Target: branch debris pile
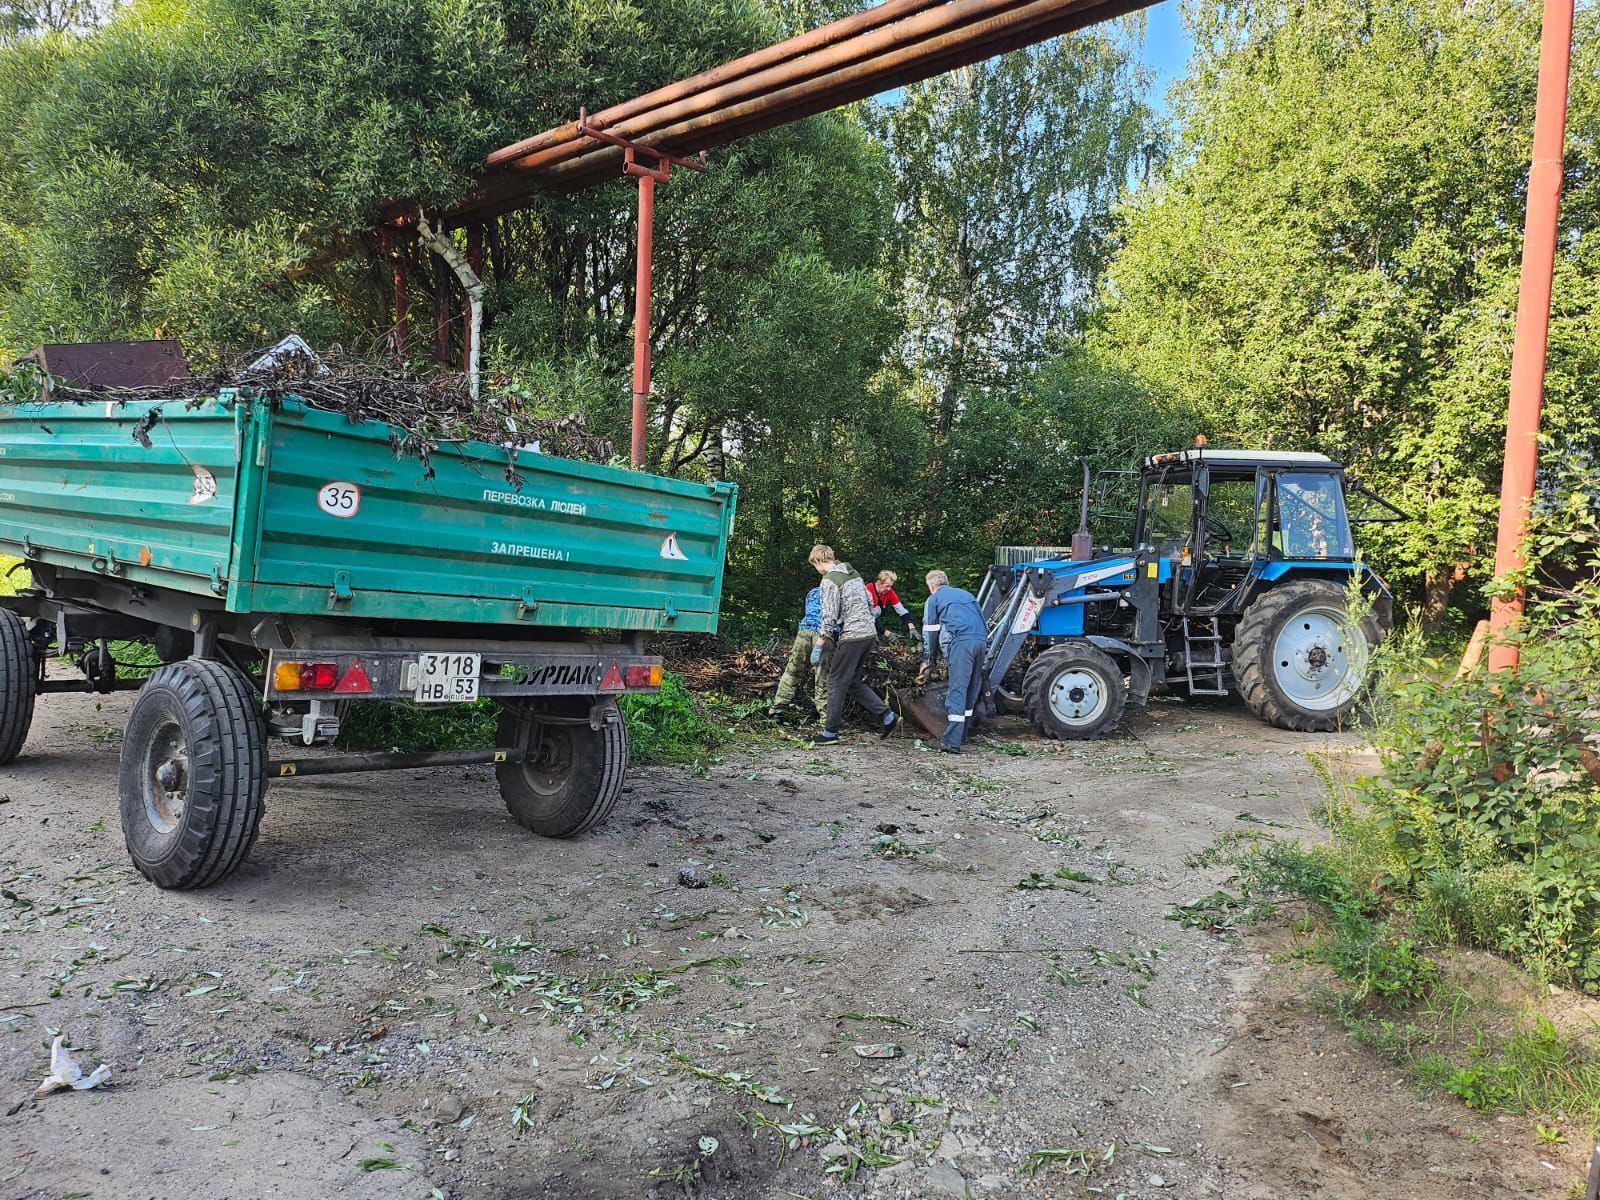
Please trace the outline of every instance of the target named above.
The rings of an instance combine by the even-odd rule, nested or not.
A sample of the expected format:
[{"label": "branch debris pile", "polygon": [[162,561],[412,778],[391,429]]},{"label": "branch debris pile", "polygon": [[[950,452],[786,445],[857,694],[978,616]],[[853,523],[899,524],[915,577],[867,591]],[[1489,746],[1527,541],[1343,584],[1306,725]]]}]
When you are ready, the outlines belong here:
[{"label": "branch debris pile", "polygon": [[[538,410],[552,408],[554,398],[537,397],[512,387],[507,379],[486,381],[484,397],[474,402],[467,379],[458,373],[415,375],[393,366],[342,358],[293,353],[276,355],[268,365],[196,376],[153,387],[79,387],[60,379],[42,376],[33,397],[70,402],[147,401],[193,404],[231,388],[242,398],[264,398],[276,404],[295,397],[313,408],[345,416],[350,422],[379,421],[392,427],[389,439],[396,453],[414,455],[425,463],[438,445],[473,440],[506,447],[512,455],[506,478],[515,486],[522,480],[514,470],[517,453],[536,450],[546,455],[597,462],[608,462],[614,450],[610,440],[589,431],[581,415],[547,416]],[[155,409],[133,436],[147,446],[151,428],[160,420]],[[5,390],[17,397],[17,387]]]}]

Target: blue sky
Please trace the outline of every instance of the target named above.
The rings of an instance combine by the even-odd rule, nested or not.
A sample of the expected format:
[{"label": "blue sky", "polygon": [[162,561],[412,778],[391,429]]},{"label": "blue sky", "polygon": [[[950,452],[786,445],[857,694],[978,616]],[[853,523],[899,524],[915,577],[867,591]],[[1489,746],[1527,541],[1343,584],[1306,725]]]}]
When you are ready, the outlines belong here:
[{"label": "blue sky", "polygon": [[1190,42],[1182,26],[1178,0],[1164,0],[1146,10],[1146,35],[1140,58],[1156,74],[1151,101],[1164,112],[1167,89],[1172,80],[1183,75],[1190,50]]}]

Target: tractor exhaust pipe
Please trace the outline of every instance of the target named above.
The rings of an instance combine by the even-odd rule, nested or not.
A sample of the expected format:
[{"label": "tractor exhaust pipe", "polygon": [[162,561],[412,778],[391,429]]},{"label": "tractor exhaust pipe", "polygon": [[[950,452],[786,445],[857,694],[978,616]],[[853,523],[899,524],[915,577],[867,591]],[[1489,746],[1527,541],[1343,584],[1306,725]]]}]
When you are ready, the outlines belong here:
[{"label": "tractor exhaust pipe", "polygon": [[1093,540],[1087,524],[1091,478],[1090,464],[1087,459],[1081,460],[1083,475],[1079,526],[1071,540],[1071,558],[1076,561],[1086,561],[1093,557]]}]

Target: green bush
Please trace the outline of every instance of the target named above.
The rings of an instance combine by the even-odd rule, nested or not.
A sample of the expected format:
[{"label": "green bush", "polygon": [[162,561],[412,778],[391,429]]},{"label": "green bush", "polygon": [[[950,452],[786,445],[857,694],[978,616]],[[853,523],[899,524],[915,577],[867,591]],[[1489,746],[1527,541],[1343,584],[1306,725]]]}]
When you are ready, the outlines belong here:
[{"label": "green bush", "polygon": [[1552,980],[1600,993],[1600,789],[1590,770],[1600,729],[1600,469],[1572,470],[1537,512],[1529,541],[1533,566],[1505,586],[1521,585],[1530,597],[1516,676],[1481,672],[1465,679],[1452,678],[1450,663],[1428,660],[1413,639],[1390,651],[1375,737],[1383,773],[1361,785],[1360,796],[1389,853],[1397,895],[1433,937],[1500,950]]},{"label": "green bush", "polygon": [[[445,708],[423,708],[410,703],[355,702],[340,737],[340,747],[352,750],[394,750],[411,753],[487,748],[494,745],[500,708],[490,700]],[[680,676],[668,672],[658,694],[623,695],[620,700],[630,736],[630,761],[634,764],[682,763],[703,760],[720,741],[720,729],[707,718],[699,701],[688,690]]]},{"label": "green bush", "polygon": [[704,760],[721,741],[721,730],[707,716],[701,703],[688,689],[681,676],[669,672],[664,677],[660,693],[648,695],[626,695],[621,698],[621,706],[627,720],[630,739],[630,760],[635,763],[686,763]]}]

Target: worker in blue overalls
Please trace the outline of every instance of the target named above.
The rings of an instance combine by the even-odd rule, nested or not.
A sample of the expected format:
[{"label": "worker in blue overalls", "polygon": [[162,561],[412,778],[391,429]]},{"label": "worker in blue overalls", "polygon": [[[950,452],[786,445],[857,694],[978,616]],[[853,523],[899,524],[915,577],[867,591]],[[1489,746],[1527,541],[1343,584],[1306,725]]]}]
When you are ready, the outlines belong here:
[{"label": "worker in blue overalls", "polygon": [[970,592],[950,585],[946,572],[935,570],[928,573],[925,580],[930,596],[924,610],[924,659],[919,681],[924,679],[941,651],[948,665],[948,682],[946,694],[947,727],[938,739],[939,749],[949,753],[960,753],[981,691],[987,632],[986,622],[976,599]]}]

